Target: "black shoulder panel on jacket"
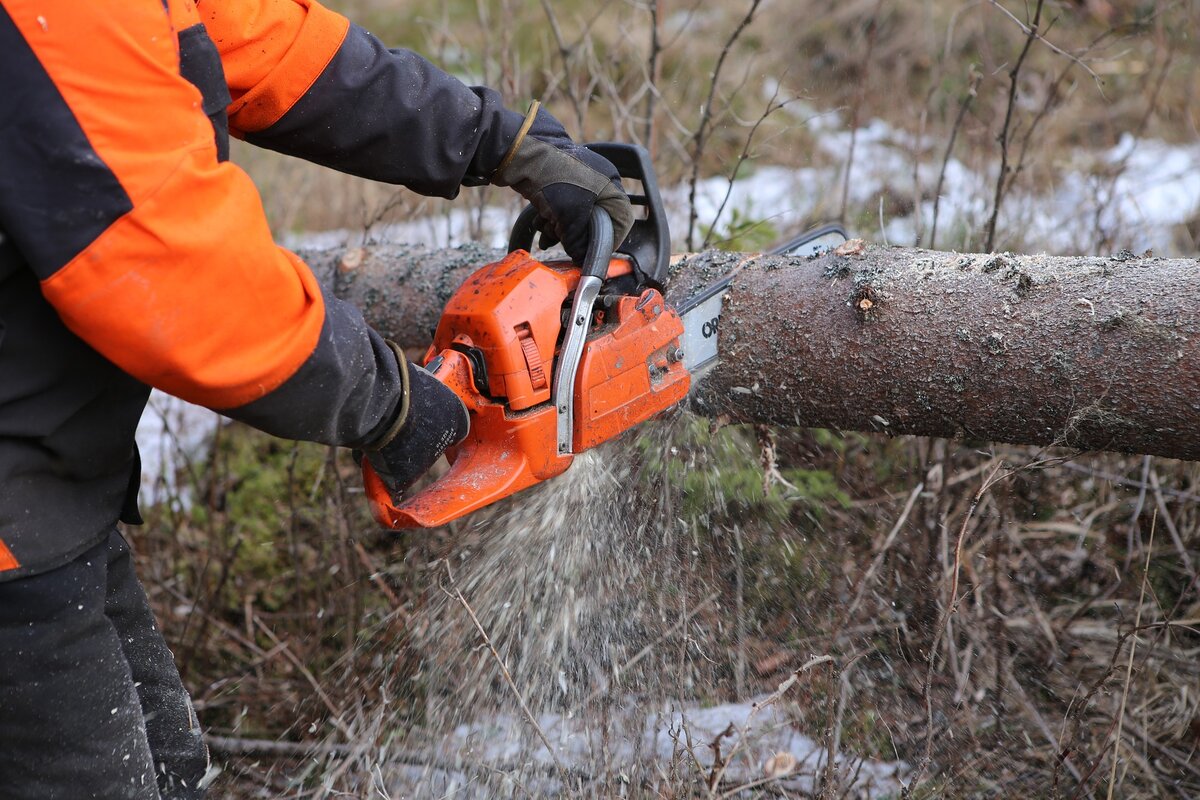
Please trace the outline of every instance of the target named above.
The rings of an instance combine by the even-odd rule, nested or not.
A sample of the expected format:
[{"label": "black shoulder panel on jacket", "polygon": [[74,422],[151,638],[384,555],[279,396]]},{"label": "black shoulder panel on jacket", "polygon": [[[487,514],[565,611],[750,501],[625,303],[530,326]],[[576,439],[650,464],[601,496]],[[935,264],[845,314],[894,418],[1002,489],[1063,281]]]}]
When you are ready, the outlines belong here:
[{"label": "black shoulder panel on jacket", "polygon": [[0,152],[0,224],[40,279],[48,278],[86,248],[117,219],[132,209],[131,200],[111,170],[95,152],[60,92],[8,14],[0,7]]},{"label": "black shoulder panel on jacket", "polygon": [[219,54],[203,24],[197,23],[179,33],[180,74],[200,91],[203,99],[202,108],[214,129],[218,161],[227,161],[230,155],[229,130],[227,111],[231,98]]},{"label": "black shoulder panel on jacket", "polygon": [[497,92],[481,87],[469,87],[410,50],[388,50],[377,38],[352,24],[343,44],[309,91],[278,121],[262,131],[246,134],[246,140],[256,145],[303,158],[351,174],[406,186],[425,195],[454,198],[467,175],[489,177],[512,143],[524,117],[505,109]]}]

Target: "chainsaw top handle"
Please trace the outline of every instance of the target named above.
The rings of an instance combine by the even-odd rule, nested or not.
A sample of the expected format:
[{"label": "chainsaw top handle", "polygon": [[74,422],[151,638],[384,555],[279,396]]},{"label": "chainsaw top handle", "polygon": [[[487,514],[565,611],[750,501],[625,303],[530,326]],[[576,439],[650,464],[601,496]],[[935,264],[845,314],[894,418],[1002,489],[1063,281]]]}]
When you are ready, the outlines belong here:
[{"label": "chainsaw top handle", "polygon": [[565,324],[565,333],[554,376],[553,393],[557,419],[558,454],[563,455],[573,453],[574,394],[578,369],[590,323],[595,300],[607,275],[614,248],[614,228],[608,213],[598,206],[592,208],[589,244],[581,269],[581,276],[573,297],[571,310]]},{"label": "chainsaw top handle", "polygon": [[609,214],[597,205],[591,211],[589,244],[581,268],[582,277],[596,277],[602,280],[607,277],[615,245],[613,223]]},{"label": "chainsaw top handle", "polygon": [[[615,243],[615,251],[629,256],[639,285],[662,290],[668,274],[670,254],[670,236],[667,220],[656,177],[647,151],[639,145],[623,143],[601,142],[584,145],[589,149],[610,161],[616,168],[622,178],[639,181],[642,186],[642,194],[629,194],[632,205],[645,207],[644,217],[634,220],[632,229],[624,241]],[[539,213],[533,206],[527,206],[516,219],[510,234],[508,251],[523,250],[532,251]]]}]

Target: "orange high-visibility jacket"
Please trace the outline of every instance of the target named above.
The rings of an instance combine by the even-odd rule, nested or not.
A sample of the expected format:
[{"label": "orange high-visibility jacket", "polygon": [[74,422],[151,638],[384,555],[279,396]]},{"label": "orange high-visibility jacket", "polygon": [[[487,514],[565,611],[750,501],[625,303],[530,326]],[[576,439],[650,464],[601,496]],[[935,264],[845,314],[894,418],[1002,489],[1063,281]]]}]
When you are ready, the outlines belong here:
[{"label": "orange high-visibility jacket", "polygon": [[96,543],[121,518],[134,522],[139,469],[133,434],[151,385],[282,436],[346,445],[368,443],[389,424],[399,402],[399,368],[383,340],[367,328],[357,310],[324,293],[301,259],[274,244],[255,188],[243,171],[227,161],[229,134],[342,170],[445,197],[492,174],[517,133],[523,117],[503,109],[494,91],[467,87],[409,51],[387,49],[368,33],[310,0],[0,0],[0,581],[56,567]]}]

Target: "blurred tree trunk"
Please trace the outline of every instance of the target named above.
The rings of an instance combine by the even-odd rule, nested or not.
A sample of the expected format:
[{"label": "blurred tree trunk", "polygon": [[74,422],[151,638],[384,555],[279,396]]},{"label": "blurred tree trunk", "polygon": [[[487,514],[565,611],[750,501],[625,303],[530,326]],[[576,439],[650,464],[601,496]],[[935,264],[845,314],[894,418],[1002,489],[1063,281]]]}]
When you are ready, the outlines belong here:
[{"label": "blurred tree trunk", "polygon": [[[1200,266],[1196,261],[1118,256],[1111,258],[963,254],[852,245],[849,254],[806,259],[711,252],[684,257],[675,267],[669,293],[675,302],[736,268],[721,322],[720,358],[694,392],[699,412],[741,421],[1143,453],[1200,461],[1200,323],[1196,287]],[[359,306],[370,323],[408,348],[426,346],[446,298],[472,270],[501,254],[476,247],[432,251],[416,247],[382,246],[369,249],[301,252],[322,281]]]}]

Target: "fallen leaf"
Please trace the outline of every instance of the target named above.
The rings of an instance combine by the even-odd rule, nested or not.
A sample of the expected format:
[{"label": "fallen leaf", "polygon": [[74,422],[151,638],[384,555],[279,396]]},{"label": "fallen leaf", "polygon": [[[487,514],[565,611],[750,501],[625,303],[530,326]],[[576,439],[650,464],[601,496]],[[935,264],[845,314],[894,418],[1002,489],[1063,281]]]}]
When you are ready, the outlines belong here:
[{"label": "fallen leaf", "polygon": [[795,771],[798,761],[791,753],[781,751],[768,758],[763,765],[764,776],[768,778],[778,778],[789,774]]},{"label": "fallen leaf", "polygon": [[846,241],[833,250],[834,255],[843,256],[860,255],[865,252],[866,246],[864,240],[860,238]]}]

